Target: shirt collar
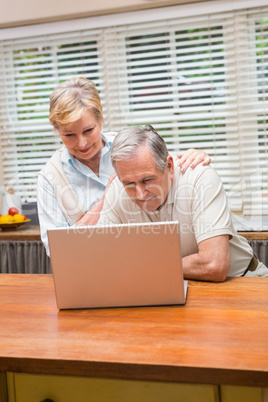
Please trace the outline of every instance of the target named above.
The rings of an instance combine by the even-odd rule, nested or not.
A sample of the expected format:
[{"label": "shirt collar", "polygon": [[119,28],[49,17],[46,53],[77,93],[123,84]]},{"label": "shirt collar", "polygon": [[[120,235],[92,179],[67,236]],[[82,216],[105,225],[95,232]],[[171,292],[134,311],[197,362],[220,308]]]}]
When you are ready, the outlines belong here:
[{"label": "shirt collar", "polygon": [[106,145],[110,150],[112,145],[112,141],[110,141],[106,135],[102,133],[102,139],[103,139],[105,143],[105,147]]}]

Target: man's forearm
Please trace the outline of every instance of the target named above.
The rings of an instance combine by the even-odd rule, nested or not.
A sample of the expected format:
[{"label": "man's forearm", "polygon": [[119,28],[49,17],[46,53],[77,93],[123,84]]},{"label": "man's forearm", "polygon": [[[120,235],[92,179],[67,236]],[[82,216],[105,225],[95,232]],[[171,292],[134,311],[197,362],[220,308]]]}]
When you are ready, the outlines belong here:
[{"label": "man's forearm", "polygon": [[183,257],[182,261],[184,277],[187,279],[220,282],[225,280],[230,268],[229,243],[229,236],[223,235],[225,236],[218,236],[204,241],[199,244],[199,252],[188,256]]},{"label": "man's forearm", "polygon": [[213,263],[202,261],[198,253],[183,258],[182,261],[184,277],[186,279],[198,280],[218,282],[225,280],[226,276],[222,274],[222,269],[216,269]]}]

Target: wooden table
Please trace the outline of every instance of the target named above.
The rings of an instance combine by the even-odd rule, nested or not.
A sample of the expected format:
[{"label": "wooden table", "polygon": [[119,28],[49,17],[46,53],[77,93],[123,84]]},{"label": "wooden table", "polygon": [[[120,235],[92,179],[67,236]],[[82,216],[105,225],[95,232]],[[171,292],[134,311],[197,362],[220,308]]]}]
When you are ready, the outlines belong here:
[{"label": "wooden table", "polygon": [[231,278],[225,282],[217,284],[189,281],[187,303],[183,306],[123,308],[57,311],[52,275],[25,275],[0,274],[0,321],[1,325],[0,346],[0,371],[76,376],[97,377],[192,383],[229,384],[268,387],[268,278]]}]

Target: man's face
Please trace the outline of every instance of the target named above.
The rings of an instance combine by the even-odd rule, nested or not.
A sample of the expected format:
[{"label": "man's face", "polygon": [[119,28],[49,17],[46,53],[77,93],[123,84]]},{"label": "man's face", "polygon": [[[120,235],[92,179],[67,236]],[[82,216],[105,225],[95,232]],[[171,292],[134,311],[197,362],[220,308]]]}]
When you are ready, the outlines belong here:
[{"label": "man's face", "polygon": [[127,161],[116,161],[116,170],[119,178],[132,201],[145,211],[155,211],[166,201],[168,194],[173,182],[174,172],[173,160],[171,156],[168,156],[167,163],[167,169],[163,172],[158,170],[155,164],[154,159],[152,154],[146,146],[141,146],[138,150],[137,154]]}]

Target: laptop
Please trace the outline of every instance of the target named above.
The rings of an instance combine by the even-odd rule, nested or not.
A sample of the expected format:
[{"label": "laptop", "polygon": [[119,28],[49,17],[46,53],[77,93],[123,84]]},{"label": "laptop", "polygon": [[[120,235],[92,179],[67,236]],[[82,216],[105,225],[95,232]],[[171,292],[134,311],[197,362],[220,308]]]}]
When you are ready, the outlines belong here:
[{"label": "laptop", "polygon": [[179,223],[175,222],[160,222],[136,224],[123,224],[104,226],[90,226],[55,228],[48,230],[48,236],[57,305],[59,309],[103,308],[114,307],[144,306],[186,304],[187,282],[183,278],[180,244]]}]

